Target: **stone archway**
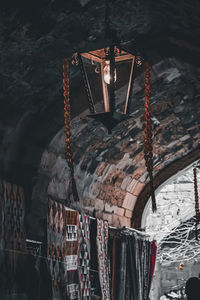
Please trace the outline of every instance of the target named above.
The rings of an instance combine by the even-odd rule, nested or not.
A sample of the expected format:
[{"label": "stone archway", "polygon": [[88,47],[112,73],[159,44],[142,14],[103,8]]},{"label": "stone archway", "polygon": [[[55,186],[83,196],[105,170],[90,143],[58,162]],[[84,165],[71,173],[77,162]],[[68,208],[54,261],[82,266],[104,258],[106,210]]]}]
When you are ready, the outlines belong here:
[{"label": "stone archway", "polygon": [[[156,190],[157,204],[157,211],[152,214],[151,204],[151,200],[149,199],[145,207],[142,218],[141,227],[150,235],[151,239],[156,239],[158,248],[156,268],[151,291],[151,295],[152,299],[160,299],[161,296],[172,291],[179,292],[184,289],[187,279],[194,276],[198,277],[199,273],[200,259],[199,243],[196,239],[195,234],[195,210],[194,187],[193,168],[194,164],[191,164],[165,182]],[[184,263],[184,268],[180,269],[180,263]],[[198,190],[200,193],[200,186],[198,186]],[[198,178],[200,175],[199,170],[198,172]]]},{"label": "stone archway", "polygon": [[[195,150],[189,153],[181,158],[176,160],[177,161],[172,162],[166,167],[160,170],[159,171],[156,175],[154,179],[154,183],[155,189],[159,189],[162,185],[163,184],[165,184],[167,180],[173,178],[171,177],[175,176],[181,171],[186,168],[192,163],[196,160],[199,159],[200,155],[199,148],[196,149],[198,150]],[[142,216],[149,199],[150,193],[150,187],[148,182],[147,184],[140,194],[135,208],[135,212],[133,214],[133,225],[135,228],[139,228],[143,225],[141,224],[142,220]],[[158,166],[158,169],[162,167]]]},{"label": "stone archway", "polygon": [[[113,131],[112,135],[108,135],[104,128],[98,122],[85,119],[84,115],[75,118],[72,123],[73,133],[73,150],[75,166],[75,171],[79,193],[86,212],[108,220],[113,226],[131,226],[131,220],[135,227],[140,227],[140,222],[143,210],[148,197],[148,178],[143,157],[143,137],[144,117],[143,108],[144,102],[143,73],[136,78],[135,82],[131,111],[132,118],[120,123]],[[198,88],[197,80],[193,73],[199,70],[186,63],[171,58],[160,61],[152,67],[152,106],[154,129],[154,167],[157,186],[172,175],[174,171],[178,171],[199,157],[199,139],[200,135],[199,131]],[[36,184],[33,191],[32,200],[32,210],[30,220],[35,220],[31,225],[34,229],[39,219],[45,216],[47,189],[49,195],[70,205],[70,193],[68,185],[68,169],[64,155],[64,132],[62,128],[51,142],[43,154]],[[117,107],[119,108],[124,95],[122,87],[117,93]],[[40,234],[42,230],[40,226]]]}]

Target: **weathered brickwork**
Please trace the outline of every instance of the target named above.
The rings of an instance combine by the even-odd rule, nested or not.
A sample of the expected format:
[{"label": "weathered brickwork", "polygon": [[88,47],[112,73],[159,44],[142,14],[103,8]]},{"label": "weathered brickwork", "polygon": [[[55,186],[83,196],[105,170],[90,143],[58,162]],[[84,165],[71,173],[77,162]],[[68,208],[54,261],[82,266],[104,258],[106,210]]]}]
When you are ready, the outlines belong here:
[{"label": "weathered brickwork", "polygon": [[[130,226],[132,221],[139,227],[142,213],[148,199],[148,177],[143,156],[144,100],[144,80],[143,73],[135,79],[135,93],[133,93],[132,105],[130,111],[133,118],[128,119],[117,126],[109,136],[104,127],[96,121],[77,116],[72,122],[73,132],[73,154],[75,165],[75,174],[79,194],[86,212],[108,220],[112,224],[116,226]],[[199,157],[200,125],[200,119],[199,100],[200,88],[197,83],[198,79],[193,76],[193,67],[183,62],[173,59],[164,59],[152,67],[152,105],[154,137],[153,147],[154,151],[153,161],[154,165],[154,175],[156,176],[155,185],[159,186],[162,181],[167,179],[171,176],[171,172],[161,175],[170,166],[177,172]],[[72,198],[69,183],[68,167],[65,161],[64,152],[64,133],[63,128],[53,139],[43,154],[39,172],[47,177],[49,181],[47,185],[48,193],[53,197],[71,205]],[[117,104],[120,108],[120,99],[123,99],[124,87],[116,93]],[[179,162],[191,153],[194,153],[190,160],[177,164],[177,168],[173,168],[174,162]],[[35,206],[39,207],[39,198],[35,195],[33,201]],[[39,185],[40,175],[35,188]],[[143,191],[146,191],[143,198]]]}]

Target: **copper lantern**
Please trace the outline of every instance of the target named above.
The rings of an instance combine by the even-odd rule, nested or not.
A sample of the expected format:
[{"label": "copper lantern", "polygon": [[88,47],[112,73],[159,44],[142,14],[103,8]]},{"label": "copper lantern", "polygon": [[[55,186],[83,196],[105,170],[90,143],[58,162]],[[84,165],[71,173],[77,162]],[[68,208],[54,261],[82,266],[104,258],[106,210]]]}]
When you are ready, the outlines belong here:
[{"label": "copper lantern", "polygon": [[[133,77],[135,62],[140,63],[136,55],[137,54],[127,50],[121,46],[112,45],[110,46],[99,49],[77,53],[76,57],[80,67],[88,102],[88,106],[90,111],[90,117],[94,118],[103,123],[110,133],[114,127],[128,116],[130,101],[130,94],[133,84]],[[120,98],[121,107],[116,109],[115,96],[116,89],[123,86],[127,87],[123,102]]]}]

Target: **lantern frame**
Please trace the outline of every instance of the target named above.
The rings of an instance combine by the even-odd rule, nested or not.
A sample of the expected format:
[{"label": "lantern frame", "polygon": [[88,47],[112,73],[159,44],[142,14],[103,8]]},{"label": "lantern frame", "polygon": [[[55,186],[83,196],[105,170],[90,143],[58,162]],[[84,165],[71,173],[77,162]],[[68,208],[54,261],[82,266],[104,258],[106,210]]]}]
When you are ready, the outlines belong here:
[{"label": "lantern frame", "polygon": [[[78,61],[80,68],[84,84],[85,90],[87,95],[88,105],[90,112],[89,116],[98,120],[107,128],[110,134],[112,130],[120,121],[127,119],[129,111],[130,101],[130,96],[131,90],[133,86],[133,77],[136,63],[138,66],[137,59],[138,57],[136,52],[131,51],[120,45],[110,44],[110,45],[102,48],[86,51],[82,51],[78,53]],[[116,75],[116,67],[123,63],[127,63],[131,64],[128,78],[126,95],[125,97],[123,111],[121,112],[116,111],[115,102],[115,94],[116,86],[115,79],[117,82]],[[104,112],[97,112],[94,105],[93,96],[86,67],[86,63],[94,64],[99,67],[100,76],[103,99]],[[110,83],[106,83],[104,79],[105,66],[109,66],[108,70],[109,70],[108,78]]]}]

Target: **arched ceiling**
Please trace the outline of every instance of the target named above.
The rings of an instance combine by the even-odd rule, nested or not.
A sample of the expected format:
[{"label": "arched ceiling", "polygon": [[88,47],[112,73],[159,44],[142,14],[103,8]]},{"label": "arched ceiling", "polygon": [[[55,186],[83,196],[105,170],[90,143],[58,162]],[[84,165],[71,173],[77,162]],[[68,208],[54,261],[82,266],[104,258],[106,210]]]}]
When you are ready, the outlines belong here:
[{"label": "arched ceiling", "polygon": [[[140,221],[143,210],[149,198],[149,191],[148,184],[149,180],[145,165],[143,152],[144,106],[144,76],[142,72],[136,79],[134,85],[134,92],[132,96],[132,104],[130,108],[131,117],[117,126],[110,135],[104,127],[99,123],[86,117],[87,113],[75,118],[72,123],[73,151],[75,166],[75,173],[79,194],[86,212],[108,220],[113,226],[131,226],[132,220],[135,227],[140,227]],[[158,186],[170,177],[200,157],[199,148],[199,139],[200,135],[199,128],[199,101],[197,80],[193,75],[193,66],[175,59],[164,59],[152,66],[152,106],[154,134],[154,154],[153,161],[156,187]],[[62,128],[48,146],[43,154],[37,180],[32,199],[32,215],[31,219],[44,218],[46,203],[46,189],[51,197],[71,205],[68,168],[65,158],[65,139],[64,132]],[[117,108],[120,109],[125,93],[125,86],[116,92]],[[36,227],[33,221],[32,226]]]},{"label": "arched ceiling", "polygon": [[[38,170],[42,154],[54,137],[63,126],[62,57],[70,56],[76,51],[83,48],[97,47],[104,37],[104,28],[105,8],[104,1],[90,0],[76,0],[72,1],[56,0],[31,1],[31,4],[23,0],[14,1],[9,0],[0,3],[0,38],[1,60],[0,80],[1,84],[0,105],[0,176],[8,180],[24,186],[27,200],[27,211],[31,211],[31,201],[33,188],[38,182]],[[199,62],[200,43],[198,38],[200,29],[200,5],[199,1],[160,0],[156,1],[137,0],[133,1],[125,0],[110,0],[111,10],[111,19],[113,26],[121,40],[128,41],[137,40],[137,45],[154,66],[152,73],[154,111],[154,115],[161,123],[155,127],[155,136],[157,148],[155,152],[156,173],[175,159],[179,159],[192,151],[193,155],[192,160],[197,159],[199,146]],[[94,146],[90,146],[98,156],[102,155],[109,164],[118,164],[122,158],[122,153],[130,152],[128,159],[130,166],[125,168],[126,177],[129,171],[132,176],[137,171],[130,168],[136,168],[139,173],[138,166],[142,157],[142,135],[143,117],[142,110],[143,96],[143,79],[141,75],[136,86],[133,111],[138,110],[135,121],[128,120],[117,129],[115,138],[110,137],[102,143],[105,132],[99,129],[95,132],[97,124],[85,125],[85,136],[92,136]],[[71,94],[72,116],[77,116],[86,109],[86,98],[82,88],[79,72],[72,66],[71,71]],[[97,171],[98,164],[94,166],[87,162],[87,152],[82,159],[82,168],[86,168],[85,172]],[[138,194],[146,179],[144,166],[140,167],[140,176],[144,176],[138,186]],[[79,163],[79,154],[75,152],[75,163]],[[81,149],[85,151],[89,145],[80,145]],[[103,145],[109,148],[103,153]],[[96,152],[97,145],[101,150]],[[93,140],[96,135],[97,143]],[[87,143],[93,142],[88,138]],[[143,201],[143,208],[147,200]],[[146,195],[143,199],[149,199]]]}]

